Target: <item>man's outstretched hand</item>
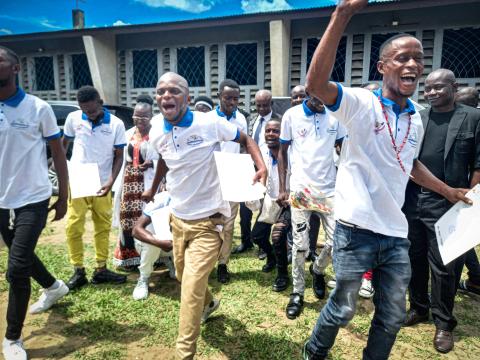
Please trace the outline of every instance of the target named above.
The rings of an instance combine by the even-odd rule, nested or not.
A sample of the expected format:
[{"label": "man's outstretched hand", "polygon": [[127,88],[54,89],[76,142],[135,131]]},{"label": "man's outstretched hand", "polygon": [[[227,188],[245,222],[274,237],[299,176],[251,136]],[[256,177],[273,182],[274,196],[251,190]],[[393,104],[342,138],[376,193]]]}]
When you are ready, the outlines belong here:
[{"label": "man's outstretched hand", "polygon": [[346,11],[353,15],[354,14],[358,12],[362,9],[367,6],[368,2],[368,0],[342,0],[338,3],[337,7],[339,10]]},{"label": "man's outstretched hand", "polygon": [[458,201],[462,201],[465,203],[470,205],[473,204],[472,200],[465,196],[465,195],[469,190],[470,189],[458,188],[449,188],[445,194],[445,198],[452,203],[457,203]]}]

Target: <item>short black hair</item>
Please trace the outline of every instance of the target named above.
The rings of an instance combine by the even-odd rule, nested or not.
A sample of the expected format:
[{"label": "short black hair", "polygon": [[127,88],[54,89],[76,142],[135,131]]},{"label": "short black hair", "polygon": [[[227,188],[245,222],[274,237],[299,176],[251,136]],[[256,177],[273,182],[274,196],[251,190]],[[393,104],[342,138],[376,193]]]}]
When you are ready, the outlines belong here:
[{"label": "short black hair", "polygon": [[384,41],[380,47],[379,52],[379,58],[381,61],[383,53],[386,47],[388,47],[394,41],[400,38],[407,37],[413,38],[418,40],[414,35],[407,33],[401,33],[394,35],[389,38],[385,41]]},{"label": "short black hair", "polygon": [[214,104],[214,103],[212,99],[207,96],[200,95],[194,99],[194,104],[201,101],[208,103],[211,107],[213,110]]},{"label": "short black hair", "polygon": [[136,101],[137,104],[141,103],[145,103],[151,105],[149,106],[153,106],[153,99],[150,95],[146,94],[141,94],[137,96]]},{"label": "short black hair", "polygon": [[240,90],[240,88],[237,82],[231,79],[224,79],[219,85],[219,93],[221,94],[226,86],[231,88]]},{"label": "short black hair", "polygon": [[0,51],[4,51],[8,59],[15,65],[20,64],[20,60],[18,55],[12,50],[6,47],[0,45]]},{"label": "short black hair", "polygon": [[100,96],[98,91],[93,86],[85,85],[87,86],[83,86],[78,90],[77,95],[77,101],[80,103],[85,103],[91,101],[100,100]]}]

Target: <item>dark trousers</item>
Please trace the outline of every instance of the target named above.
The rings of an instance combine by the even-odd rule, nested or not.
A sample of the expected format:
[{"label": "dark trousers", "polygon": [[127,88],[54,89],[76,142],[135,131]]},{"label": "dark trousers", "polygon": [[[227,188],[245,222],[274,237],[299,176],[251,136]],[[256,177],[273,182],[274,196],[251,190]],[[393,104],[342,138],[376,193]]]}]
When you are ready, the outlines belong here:
[{"label": "dark trousers", "polygon": [[[464,262],[465,256],[460,257],[446,265],[443,264],[438,248],[434,226],[435,222],[447,211],[449,206],[448,201],[435,194],[419,194],[418,208],[414,215],[407,213],[409,228],[408,238],[411,243],[409,254],[412,270],[412,277],[409,285],[410,303],[410,308],[416,310],[423,315],[431,308],[432,316],[436,327],[443,330],[452,331],[458,323],[453,315],[454,301]],[[429,301],[428,288],[429,274],[431,274],[431,301]]]},{"label": "dark trousers", "polygon": [[320,226],[320,218],[317,216],[312,216],[310,217],[309,226],[310,230],[309,231],[309,238],[310,240],[309,245],[309,249],[311,254],[316,254],[316,248],[317,242]]},{"label": "dark trousers", "polygon": [[10,340],[16,340],[20,338],[29,302],[31,291],[30,277],[32,277],[44,288],[48,288],[54,284],[55,278],[50,274],[34,252],[40,234],[46,223],[49,199],[41,202],[27,205],[14,210],[15,216],[13,230],[9,226],[10,213],[8,209],[0,209],[0,231],[6,244],[9,249],[8,258],[8,264],[6,277],[10,285],[7,312],[7,328],[5,337]]},{"label": "dark trousers", "polygon": [[270,235],[272,226],[272,224],[270,224],[258,221],[258,216],[256,221],[251,232],[251,238],[253,242],[269,256],[273,256],[273,249],[269,239],[270,239]]},{"label": "dark trousers", "polygon": [[468,279],[476,285],[480,285],[480,264],[474,248],[473,248],[467,252],[465,258],[465,266],[467,267],[468,271]]},{"label": "dark trousers", "polygon": [[276,258],[277,264],[277,275],[280,277],[288,277],[288,268],[287,251],[288,247],[287,242],[288,235],[291,230],[291,217],[290,208],[284,208],[279,218],[274,226],[273,225],[272,236],[273,250]]},{"label": "dark trousers", "polygon": [[252,211],[248,208],[246,207],[245,203],[240,203],[240,218],[241,238],[241,242],[248,247],[252,246],[251,237],[251,229]]}]

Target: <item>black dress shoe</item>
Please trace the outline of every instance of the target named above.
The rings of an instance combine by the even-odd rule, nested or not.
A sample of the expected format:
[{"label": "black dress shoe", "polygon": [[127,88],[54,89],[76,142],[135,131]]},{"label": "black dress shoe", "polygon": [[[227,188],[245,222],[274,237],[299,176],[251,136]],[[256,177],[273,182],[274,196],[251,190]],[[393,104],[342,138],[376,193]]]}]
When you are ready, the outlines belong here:
[{"label": "black dress shoe", "polygon": [[313,291],[315,295],[318,299],[324,299],[326,294],[326,287],[325,278],[323,274],[316,274],[313,269],[313,261],[309,268],[311,274],[313,279],[312,283]]},{"label": "black dress shoe", "polygon": [[265,260],[263,259],[267,258],[267,254],[263,249],[259,248],[258,253],[258,259],[261,260]]},{"label": "black dress shoe", "polygon": [[428,312],[425,314],[420,314],[417,310],[413,309],[410,309],[407,313],[403,326],[412,326],[419,323],[423,322],[427,322],[429,318],[429,316]]},{"label": "black dress shoe", "polygon": [[84,268],[76,268],[73,275],[71,277],[67,282],[67,287],[71,290],[77,289],[87,284],[88,282]]},{"label": "black dress shoe", "polygon": [[240,245],[235,248],[232,252],[232,254],[238,254],[243,253],[253,248],[253,244],[247,244],[241,243]]},{"label": "black dress shoe", "polygon": [[454,346],[454,342],[453,333],[445,330],[442,330],[437,328],[435,334],[433,342],[434,348],[439,352],[443,353],[447,353],[451,351],[452,350]]},{"label": "black dress shoe", "polygon": [[116,273],[105,268],[99,270],[97,269],[92,277],[91,282],[93,284],[111,283],[112,284],[121,284],[126,282],[127,277],[124,275]]},{"label": "black dress shoe", "polygon": [[290,300],[286,308],[286,314],[287,318],[292,319],[292,320],[298,317],[300,314],[302,310],[303,306],[303,295],[301,295],[297,293],[292,293],[290,296]]},{"label": "black dress shoe", "polygon": [[272,271],[276,268],[276,261],[267,261],[267,262],[262,268],[262,272],[268,273]]},{"label": "black dress shoe", "polygon": [[217,268],[217,280],[221,283],[225,284],[226,283],[230,280],[230,275],[226,264],[219,264]]},{"label": "black dress shoe", "polygon": [[276,278],[272,286],[273,291],[278,292],[280,292],[286,289],[289,285],[289,280],[288,276],[284,277],[286,276],[280,277],[280,276]]}]

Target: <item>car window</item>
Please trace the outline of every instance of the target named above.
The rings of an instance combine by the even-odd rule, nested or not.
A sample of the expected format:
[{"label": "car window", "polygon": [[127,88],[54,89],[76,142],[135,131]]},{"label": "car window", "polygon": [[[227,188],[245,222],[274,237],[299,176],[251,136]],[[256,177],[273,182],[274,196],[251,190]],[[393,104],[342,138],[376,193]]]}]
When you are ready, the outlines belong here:
[{"label": "car window", "polygon": [[69,105],[51,105],[56,117],[58,126],[63,127],[65,123],[66,118],[68,114],[79,109],[80,108],[75,106]]},{"label": "car window", "polygon": [[107,109],[113,114],[119,118],[123,121],[126,129],[133,127],[133,120],[132,118],[133,114],[133,110],[132,108],[124,107],[117,107],[113,105],[106,105]]}]

